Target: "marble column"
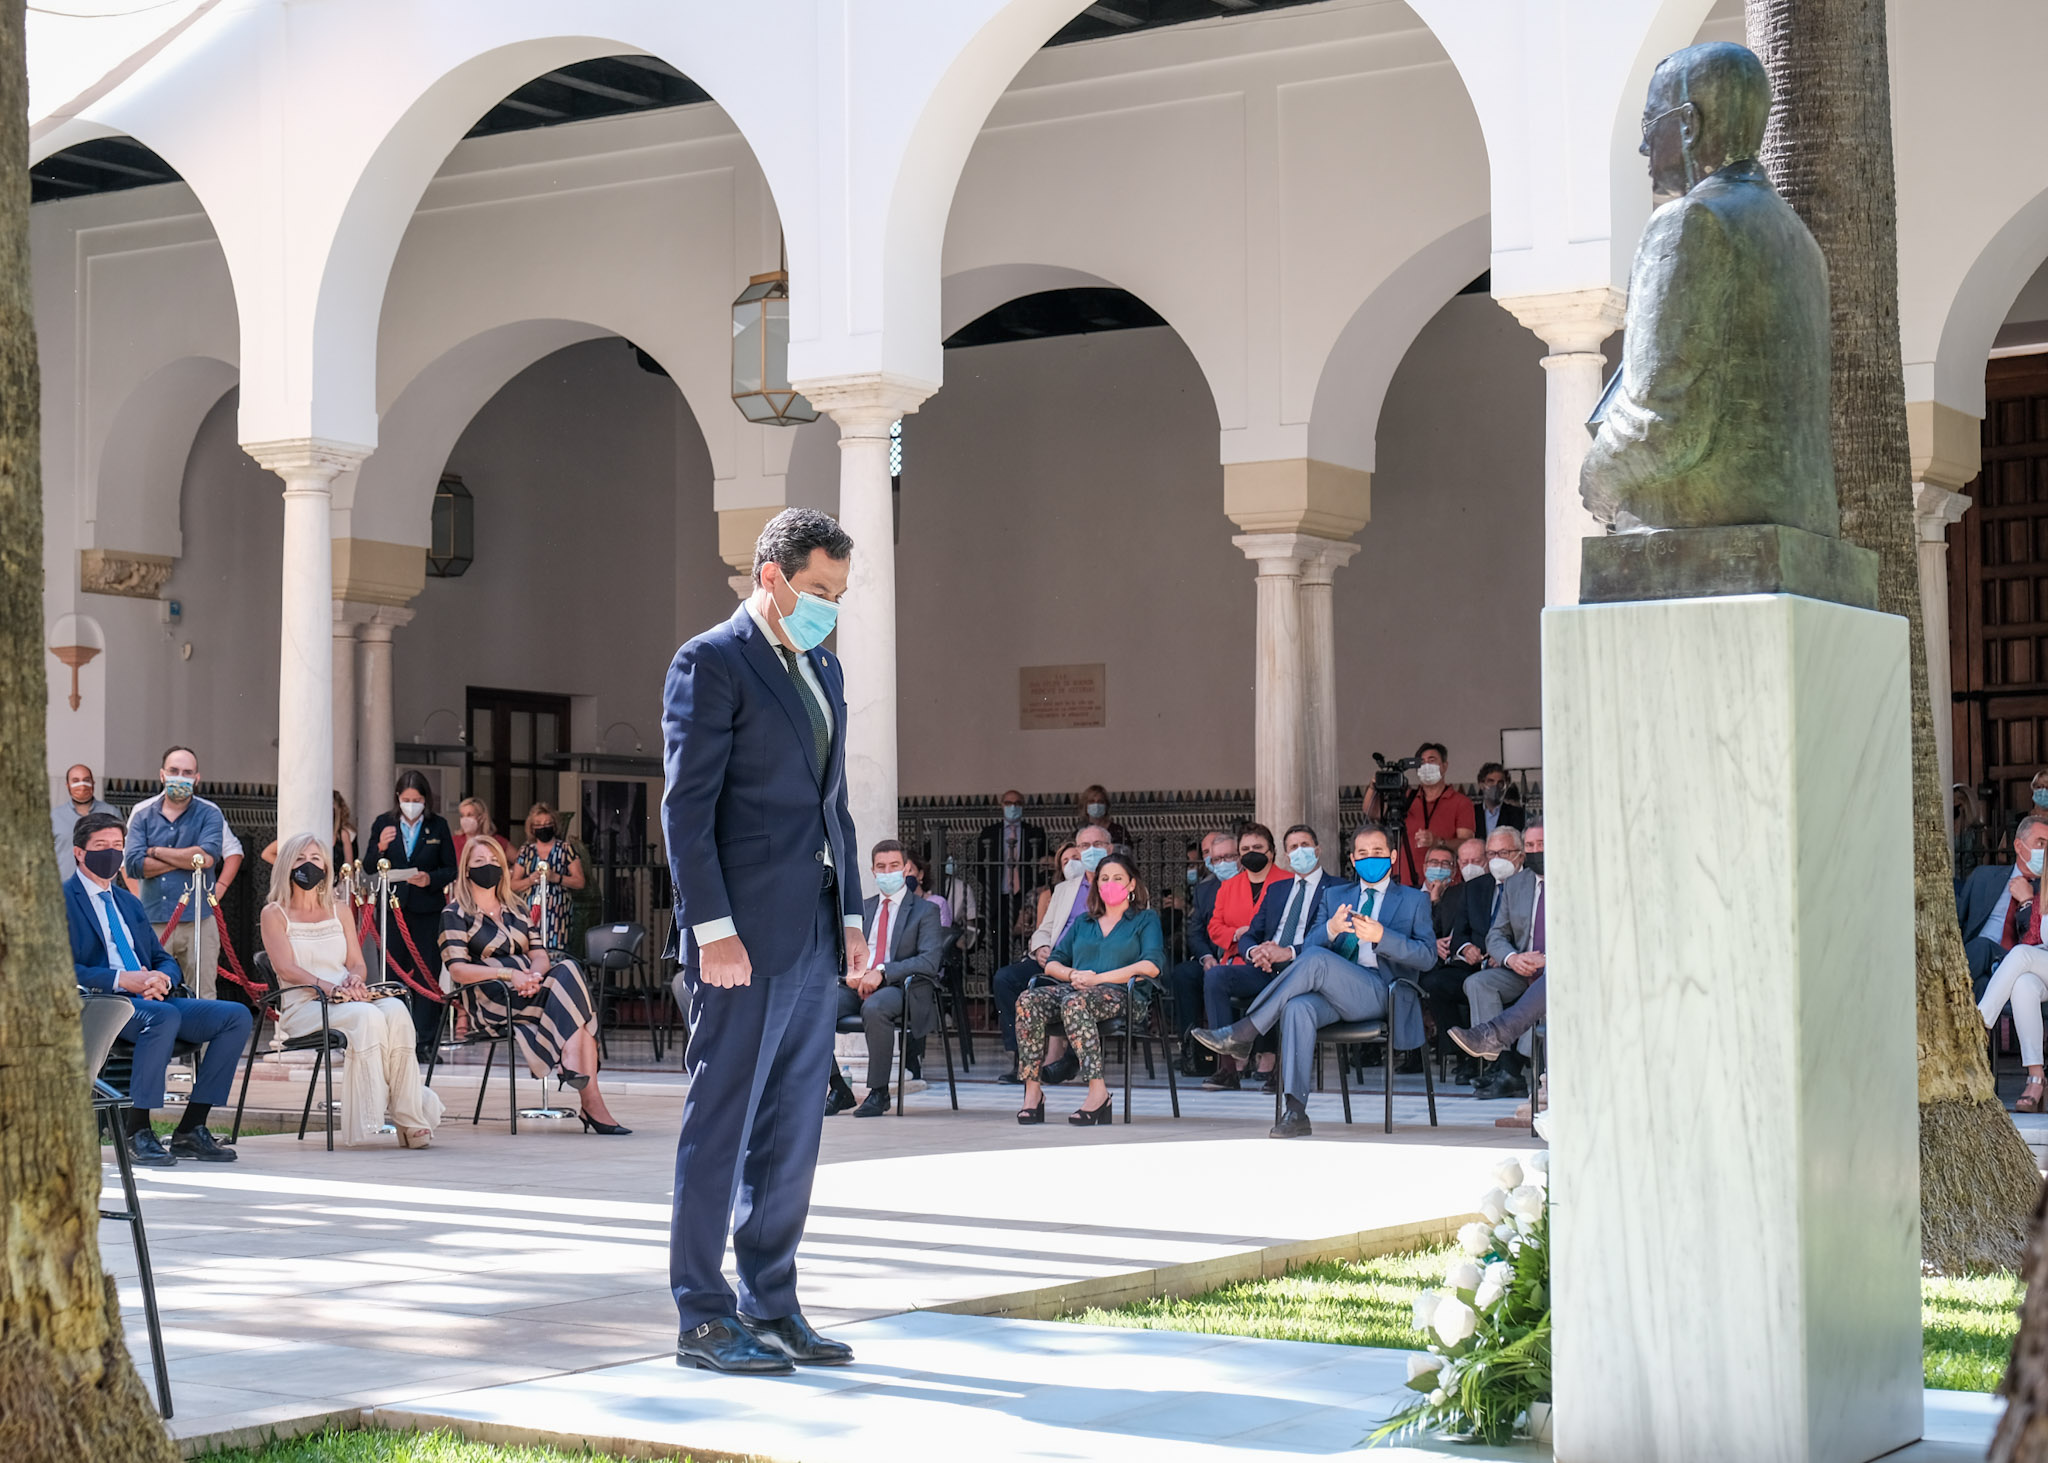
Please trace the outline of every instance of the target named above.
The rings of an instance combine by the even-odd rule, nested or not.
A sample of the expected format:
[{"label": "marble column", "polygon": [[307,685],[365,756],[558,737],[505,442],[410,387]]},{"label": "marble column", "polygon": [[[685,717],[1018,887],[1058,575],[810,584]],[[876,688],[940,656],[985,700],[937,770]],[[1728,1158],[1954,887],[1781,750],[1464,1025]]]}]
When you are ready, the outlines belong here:
[{"label": "marble column", "polygon": [[326,835],[331,828],[334,729],[331,484],[338,475],[362,462],[370,449],[312,439],[242,444],[251,458],[283,479],[285,508],[281,558],[280,657],[278,745],[278,837],[313,831]]},{"label": "marble column", "polygon": [[889,457],[889,429],[930,395],[932,387],[878,376],[836,381],[797,383],[808,399],[839,426],[841,456],[839,521],[855,542],[849,586],[840,611],[834,647],[844,669],[848,717],[845,757],[850,807],[866,883],[864,850],[875,842],[898,834],[897,683],[894,517]]},{"label": "marble column", "polygon": [[1945,789],[1957,780],[1953,749],[1952,663],[1947,529],[1960,520],[1971,505],[1971,499],[1931,481],[1914,483],[1918,581],[1922,605],[1927,674],[1937,761]]},{"label": "marble column", "polygon": [[361,628],[357,721],[360,772],[358,814],[360,825],[367,830],[369,819],[395,806],[393,787],[395,779],[395,739],[392,688],[392,631],[409,623],[415,614],[411,609],[377,605]]},{"label": "marble column", "polygon": [[1342,836],[1337,745],[1333,594],[1333,575],[1358,552],[1359,544],[1327,539],[1303,561],[1299,600],[1305,709],[1304,760],[1304,820],[1315,827],[1327,861],[1337,858]]},{"label": "marble column", "polygon": [[1324,541],[1306,534],[1240,534],[1231,541],[1256,565],[1255,712],[1255,806],[1258,818],[1279,836],[1286,827],[1305,820],[1305,772],[1308,737],[1307,682],[1302,627],[1302,586],[1305,564],[1319,557]]},{"label": "marble column", "polygon": [[332,686],[333,786],[357,807],[358,783],[356,705],[356,675],[357,639],[360,626],[358,607],[342,599],[333,600],[331,675]]},{"label": "marble column", "polygon": [[1626,299],[1624,292],[1607,286],[1588,290],[1501,298],[1497,301],[1543,341],[1549,350],[1541,362],[1546,374],[1545,535],[1545,604],[1551,607],[1578,603],[1582,540],[1605,532],[1587,511],[1579,495],[1579,474],[1592,442],[1585,423],[1598,403],[1608,373],[1601,344],[1622,324]]}]

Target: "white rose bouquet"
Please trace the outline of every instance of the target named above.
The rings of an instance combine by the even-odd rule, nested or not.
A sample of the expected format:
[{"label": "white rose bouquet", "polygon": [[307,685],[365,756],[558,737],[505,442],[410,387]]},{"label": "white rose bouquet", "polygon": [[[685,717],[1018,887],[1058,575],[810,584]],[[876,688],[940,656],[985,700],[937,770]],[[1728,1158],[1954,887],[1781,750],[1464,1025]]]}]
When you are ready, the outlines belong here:
[{"label": "white rose bouquet", "polygon": [[1537,1431],[1547,1417],[1550,1394],[1551,1345],[1548,1250],[1548,1152],[1539,1152],[1496,1165],[1478,1209],[1486,1218],[1463,1225],[1457,1236],[1458,1249],[1442,1286],[1419,1297],[1412,1317],[1415,1330],[1425,1333],[1427,1350],[1409,1356],[1407,1386],[1424,1398],[1390,1418],[1367,1441],[1375,1443],[1420,1430],[1471,1437],[1495,1446]]}]

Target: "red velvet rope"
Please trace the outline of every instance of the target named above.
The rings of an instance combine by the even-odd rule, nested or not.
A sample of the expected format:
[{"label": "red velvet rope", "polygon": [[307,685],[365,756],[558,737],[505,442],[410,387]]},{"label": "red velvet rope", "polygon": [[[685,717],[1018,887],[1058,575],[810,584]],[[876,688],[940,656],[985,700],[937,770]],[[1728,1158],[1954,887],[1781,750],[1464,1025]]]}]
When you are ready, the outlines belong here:
[{"label": "red velvet rope", "polygon": [[[395,971],[406,987],[438,1004],[446,1004],[447,997],[438,987],[427,984],[423,976],[429,968],[417,948],[407,924],[399,910],[394,894],[391,898],[392,921],[398,928],[405,946],[422,975],[418,976],[406,970],[402,963],[394,959],[390,950],[385,950],[386,969]],[[366,907],[365,926],[370,922]]]},{"label": "red velvet rope", "polygon": [[[247,977],[220,916],[220,904],[217,894],[209,887],[207,897],[214,914],[214,920],[221,951],[228,963],[228,978],[247,992],[253,1003],[270,994]],[[269,1013],[273,1019],[278,1019],[275,1009]]]}]

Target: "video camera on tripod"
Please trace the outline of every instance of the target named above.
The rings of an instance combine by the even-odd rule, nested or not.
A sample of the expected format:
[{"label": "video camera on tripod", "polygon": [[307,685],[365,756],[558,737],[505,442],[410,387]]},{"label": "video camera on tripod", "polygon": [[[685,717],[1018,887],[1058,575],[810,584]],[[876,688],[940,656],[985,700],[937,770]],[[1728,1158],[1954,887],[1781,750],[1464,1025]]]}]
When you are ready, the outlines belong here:
[{"label": "video camera on tripod", "polygon": [[1373,784],[1378,810],[1377,822],[1390,831],[1390,837],[1394,843],[1399,844],[1415,788],[1409,779],[1421,765],[1419,757],[1405,757],[1390,761],[1376,751],[1371,754],[1376,765]]}]

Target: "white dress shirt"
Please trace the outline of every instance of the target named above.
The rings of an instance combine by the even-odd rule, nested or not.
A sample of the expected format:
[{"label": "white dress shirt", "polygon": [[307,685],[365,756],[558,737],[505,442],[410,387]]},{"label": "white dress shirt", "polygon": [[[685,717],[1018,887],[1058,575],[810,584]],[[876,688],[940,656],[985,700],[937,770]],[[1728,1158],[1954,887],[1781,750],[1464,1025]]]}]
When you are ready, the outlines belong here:
[{"label": "white dress shirt", "polygon": [[1292,924],[1283,926],[1275,935],[1275,944],[1298,951],[1304,945],[1319,901],[1320,887],[1325,872],[1319,867],[1304,876],[1296,876],[1293,889],[1288,892],[1290,901],[1298,888],[1302,896]]},{"label": "white dress shirt", "polygon": [[[894,928],[891,923],[896,907],[902,896],[891,897],[883,895],[878,898],[876,916],[873,924],[867,931],[866,940],[871,953],[879,947],[878,935],[881,930]],[[872,965],[871,970],[880,973],[886,964],[885,960]],[[892,948],[884,953],[891,958],[895,954]]]},{"label": "white dress shirt", "polygon": [[[1386,896],[1391,882],[1391,875],[1374,884],[1360,883],[1356,897],[1351,901],[1355,912],[1365,913],[1365,897],[1368,892],[1372,894],[1372,912],[1367,917],[1379,920],[1383,916]],[[1362,967],[1377,968],[1376,947],[1360,937],[1355,960]]]},{"label": "white dress shirt", "polygon": [[[137,965],[123,964],[120,942],[115,938],[110,922],[109,901],[102,898],[102,894],[110,889],[112,885],[99,883],[81,866],[78,871],[79,877],[89,896],[88,901],[98,921],[109,965],[117,971],[140,971],[139,959],[140,951],[136,952]],[[122,934],[131,949],[134,945],[136,936],[124,926]]]},{"label": "white dress shirt", "polygon": [[[798,671],[825,713],[828,756],[836,728],[832,704],[807,654],[797,654],[795,658]],[[787,673],[788,663],[782,656],[783,643],[760,612],[752,596],[745,601],[747,611],[777,661]],[[737,934],[736,925],[731,916],[700,923],[692,927],[693,936],[699,946]],[[845,927],[858,931],[863,927],[862,918],[855,913],[844,917]],[[827,868],[834,866],[828,837],[823,853],[823,862]]]}]

